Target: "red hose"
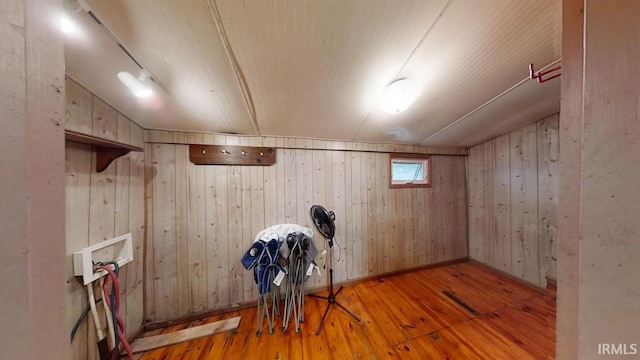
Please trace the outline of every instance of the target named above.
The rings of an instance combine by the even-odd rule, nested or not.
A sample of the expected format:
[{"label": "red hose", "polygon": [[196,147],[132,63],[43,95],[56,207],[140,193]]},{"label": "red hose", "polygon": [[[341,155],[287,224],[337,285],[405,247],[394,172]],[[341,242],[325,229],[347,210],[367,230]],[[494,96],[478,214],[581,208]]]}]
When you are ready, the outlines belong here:
[{"label": "red hose", "polygon": [[[115,312],[116,317],[117,321],[117,326],[116,326],[120,340],[124,347],[127,352],[128,358],[129,360],[133,360],[133,352],[131,346],[128,342],[125,335],[125,324],[120,315],[119,310],[119,293],[120,293],[118,277],[113,269],[109,266],[100,266],[101,269],[107,271],[112,281],[115,295]],[[114,309],[110,308],[109,300],[107,302],[108,286],[108,281],[105,281],[103,285],[103,303],[114,313]],[[119,349],[115,348],[114,351],[115,356],[117,352],[119,358]]]}]

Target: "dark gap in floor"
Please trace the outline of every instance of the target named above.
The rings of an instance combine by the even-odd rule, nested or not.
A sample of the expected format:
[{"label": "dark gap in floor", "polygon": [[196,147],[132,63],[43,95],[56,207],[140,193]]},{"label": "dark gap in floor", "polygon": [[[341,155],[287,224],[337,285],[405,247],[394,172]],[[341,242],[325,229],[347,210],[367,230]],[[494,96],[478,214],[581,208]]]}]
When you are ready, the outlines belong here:
[{"label": "dark gap in floor", "polygon": [[479,312],[465,302],[459,298],[449,290],[446,290],[442,292],[449,298],[464,308],[471,313],[476,316],[479,316],[480,314]]}]

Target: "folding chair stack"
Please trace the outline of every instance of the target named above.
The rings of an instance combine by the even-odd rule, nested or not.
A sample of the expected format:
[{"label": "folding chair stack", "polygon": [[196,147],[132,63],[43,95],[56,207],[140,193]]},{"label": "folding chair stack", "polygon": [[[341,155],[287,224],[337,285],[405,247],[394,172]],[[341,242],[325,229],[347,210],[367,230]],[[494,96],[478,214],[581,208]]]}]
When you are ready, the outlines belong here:
[{"label": "folding chair stack", "polygon": [[309,237],[299,232],[288,234],[286,242],[289,249],[289,271],[286,284],[283,327],[283,331],[287,330],[292,317],[294,320],[296,334],[300,332],[300,323],[304,322],[304,283],[308,277],[306,274],[309,264],[308,253],[313,241]]},{"label": "folding chair stack", "polygon": [[[287,330],[289,323],[293,318],[296,333],[300,332],[300,323],[304,322],[304,283],[308,277],[307,271],[318,253],[312,240],[313,233],[310,229],[295,225],[286,224],[274,226],[259,233],[251,247],[245,253],[241,259],[242,264],[246,270],[253,270],[258,292],[258,297],[256,315],[256,335],[261,336],[266,321],[270,334],[274,333],[276,316],[283,315],[283,331]],[[283,313],[280,309],[281,296],[279,285],[284,281],[285,295]],[[296,229],[301,229],[304,231],[291,231]]]},{"label": "folding chair stack", "polygon": [[280,243],[276,238],[266,243],[264,252],[254,269],[254,278],[258,287],[258,299],[256,317],[256,333],[258,336],[262,333],[263,323],[266,318],[270,334],[274,333],[275,323],[275,316],[280,314],[280,293],[278,287],[273,284],[274,280],[281,269],[278,264],[278,260]]}]

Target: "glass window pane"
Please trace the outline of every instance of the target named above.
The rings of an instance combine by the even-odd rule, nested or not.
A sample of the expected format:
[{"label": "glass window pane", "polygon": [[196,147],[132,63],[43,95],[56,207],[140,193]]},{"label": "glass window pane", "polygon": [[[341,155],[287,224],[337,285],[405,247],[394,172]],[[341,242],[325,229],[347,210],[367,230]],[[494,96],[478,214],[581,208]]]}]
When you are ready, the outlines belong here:
[{"label": "glass window pane", "polygon": [[409,181],[422,180],[422,162],[418,163],[408,163],[394,162],[392,172],[393,170],[393,181]]},{"label": "glass window pane", "polygon": [[431,186],[429,176],[430,178],[430,159],[428,155],[409,154],[405,157],[400,154],[390,154],[390,187],[396,187],[400,188],[405,187],[427,187]]}]

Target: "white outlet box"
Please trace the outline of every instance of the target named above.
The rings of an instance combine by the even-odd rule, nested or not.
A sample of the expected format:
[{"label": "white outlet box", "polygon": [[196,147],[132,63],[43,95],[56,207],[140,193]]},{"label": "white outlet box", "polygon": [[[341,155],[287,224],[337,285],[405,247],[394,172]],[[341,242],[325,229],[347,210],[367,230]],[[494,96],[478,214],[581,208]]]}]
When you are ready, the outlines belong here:
[{"label": "white outlet box", "polygon": [[83,281],[85,285],[94,281],[107,274],[106,270],[99,270],[94,272],[94,263],[103,262],[103,263],[116,261],[120,267],[133,260],[132,235],[133,234],[129,233],[85,248],[73,254],[73,260],[74,276],[83,276]]}]

